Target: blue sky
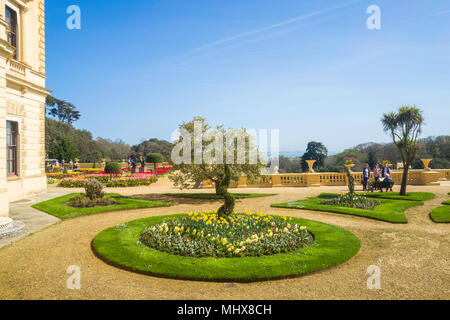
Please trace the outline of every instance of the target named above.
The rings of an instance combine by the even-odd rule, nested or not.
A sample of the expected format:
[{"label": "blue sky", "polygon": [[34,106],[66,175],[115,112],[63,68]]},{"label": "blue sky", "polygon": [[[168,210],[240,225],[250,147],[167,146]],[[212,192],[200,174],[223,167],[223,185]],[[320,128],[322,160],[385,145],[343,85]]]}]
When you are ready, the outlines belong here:
[{"label": "blue sky", "polygon": [[[282,0],[146,0],[124,1],[89,0],[51,0],[46,2],[47,86],[56,97],[70,101],[78,107],[83,116],[75,127],[90,130],[95,137],[120,138],[132,144],[154,137],[168,140],[178,124],[197,115],[205,116],[211,124],[258,129],[280,129],[280,150],[304,150],[308,141],[321,141],[333,152],[365,142],[389,142],[389,137],[383,133],[380,120],[383,113],[391,111],[404,104],[415,104],[424,110],[427,123],[422,136],[449,134],[450,100],[450,2],[446,0],[354,0]],[[66,28],[67,7],[73,4],[79,5],[82,12],[82,30],[70,30]],[[368,7],[375,4],[381,8],[382,30],[369,30],[366,25]]]}]

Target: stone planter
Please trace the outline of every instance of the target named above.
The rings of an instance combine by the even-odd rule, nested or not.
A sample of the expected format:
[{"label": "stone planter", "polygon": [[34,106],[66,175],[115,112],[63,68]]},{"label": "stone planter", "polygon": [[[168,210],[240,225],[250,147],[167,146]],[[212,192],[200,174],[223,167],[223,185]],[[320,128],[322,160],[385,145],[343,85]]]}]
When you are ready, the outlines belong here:
[{"label": "stone planter", "polygon": [[306,160],[307,165],[308,163],[309,169],[309,173],[315,173],[315,170],[314,172],[313,167],[316,162],[316,160]]},{"label": "stone planter", "polygon": [[430,162],[434,159],[421,159],[422,163],[423,161],[424,167],[424,171],[432,171],[431,167],[430,169],[429,166]]}]

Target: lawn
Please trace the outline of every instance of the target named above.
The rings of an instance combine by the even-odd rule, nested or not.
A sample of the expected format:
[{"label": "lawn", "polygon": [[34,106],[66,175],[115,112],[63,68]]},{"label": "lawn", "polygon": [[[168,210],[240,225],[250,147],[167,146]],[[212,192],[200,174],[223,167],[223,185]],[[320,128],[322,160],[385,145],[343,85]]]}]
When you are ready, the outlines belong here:
[{"label": "lawn", "polygon": [[430,214],[431,219],[435,222],[438,223],[450,223],[450,205],[446,205],[446,206],[439,207],[433,210]]},{"label": "lawn", "polygon": [[93,250],[97,257],[111,265],[127,270],[148,275],[171,278],[204,281],[237,282],[249,282],[288,278],[331,267],[341,264],[357,254],[360,248],[360,241],[355,235],[341,228],[323,223],[301,219],[293,219],[291,223],[297,223],[308,228],[315,238],[315,243],[311,246],[292,253],[258,257],[216,258],[198,258],[174,255],[153,249],[138,241],[141,233],[147,228],[171,218],[180,217],[186,215],[175,215],[162,217],[153,217],[131,221],[103,231],[95,237],[92,243]]},{"label": "lawn", "polygon": [[74,193],[75,194],[70,194],[33,205],[32,207],[36,209],[47,213],[61,219],[67,219],[87,215],[107,212],[134,209],[158,207],[164,207],[171,206],[171,203],[150,201],[130,198],[122,196],[118,194],[108,194],[117,204],[117,205],[78,209],[65,205],[73,197],[80,194]]},{"label": "lawn", "polygon": [[442,204],[446,205],[450,205],[450,200],[443,202]]},{"label": "lawn", "polygon": [[[220,196],[213,193],[169,193],[164,195],[168,196],[184,198],[203,199],[223,199],[223,196]],[[233,193],[236,199],[241,199],[254,198],[265,197],[274,196],[277,194],[266,194],[246,193]]]},{"label": "lawn", "polygon": [[364,217],[372,219],[384,221],[392,223],[409,223],[404,213],[407,209],[424,204],[422,201],[411,201],[397,200],[379,199],[382,205],[378,205],[374,210],[370,210],[335,206],[331,205],[325,205],[319,204],[324,201],[324,200],[339,196],[336,194],[321,194],[319,197],[296,201],[287,203],[273,204],[272,207],[308,210],[316,211],[320,211],[351,215]]},{"label": "lawn", "polygon": [[381,193],[370,193],[364,194],[368,197],[373,198],[384,199],[395,200],[416,201],[426,201],[434,199],[436,196],[435,194],[426,192],[413,192],[409,193],[405,196],[400,195],[400,193],[384,193],[379,192]]}]

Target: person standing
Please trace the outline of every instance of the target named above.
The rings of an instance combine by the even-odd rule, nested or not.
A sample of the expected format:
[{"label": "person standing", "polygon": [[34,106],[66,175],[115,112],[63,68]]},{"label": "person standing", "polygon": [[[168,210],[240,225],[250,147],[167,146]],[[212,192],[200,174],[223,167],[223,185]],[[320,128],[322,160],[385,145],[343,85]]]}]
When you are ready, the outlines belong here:
[{"label": "person standing", "polygon": [[379,164],[376,164],[375,168],[374,169],[374,177],[376,182],[380,179],[382,174],[381,170],[379,166]]},{"label": "person standing", "polygon": [[363,191],[367,191],[367,187],[370,176],[370,171],[368,163],[367,165],[366,163],[362,173],[363,183]]}]

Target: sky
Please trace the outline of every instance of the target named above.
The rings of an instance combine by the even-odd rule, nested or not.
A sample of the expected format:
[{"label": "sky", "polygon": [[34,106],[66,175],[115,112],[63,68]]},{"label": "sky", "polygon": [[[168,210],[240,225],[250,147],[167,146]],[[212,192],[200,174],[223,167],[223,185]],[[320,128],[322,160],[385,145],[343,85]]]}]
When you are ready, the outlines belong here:
[{"label": "sky", "polygon": [[[134,145],[145,139],[156,138],[169,140],[179,124],[196,116],[204,116],[211,125],[223,124],[227,127],[255,129],[280,129],[280,151],[304,150],[309,141],[321,141],[333,153],[366,142],[390,142],[390,137],[383,132],[380,120],[384,113],[393,111],[402,105],[416,105],[424,111],[426,122],[422,136],[449,135],[450,102],[450,2],[446,0],[317,0],[313,1],[297,0],[145,0],[123,1],[89,0],[48,0],[46,6],[47,86],[55,97],[69,101],[81,111],[82,117],[74,126],[92,131],[94,137],[119,138]],[[81,10],[81,30],[68,30],[66,22],[70,15],[65,12],[70,5],[78,5]],[[381,30],[369,30],[367,8],[373,4],[380,8]]]}]

